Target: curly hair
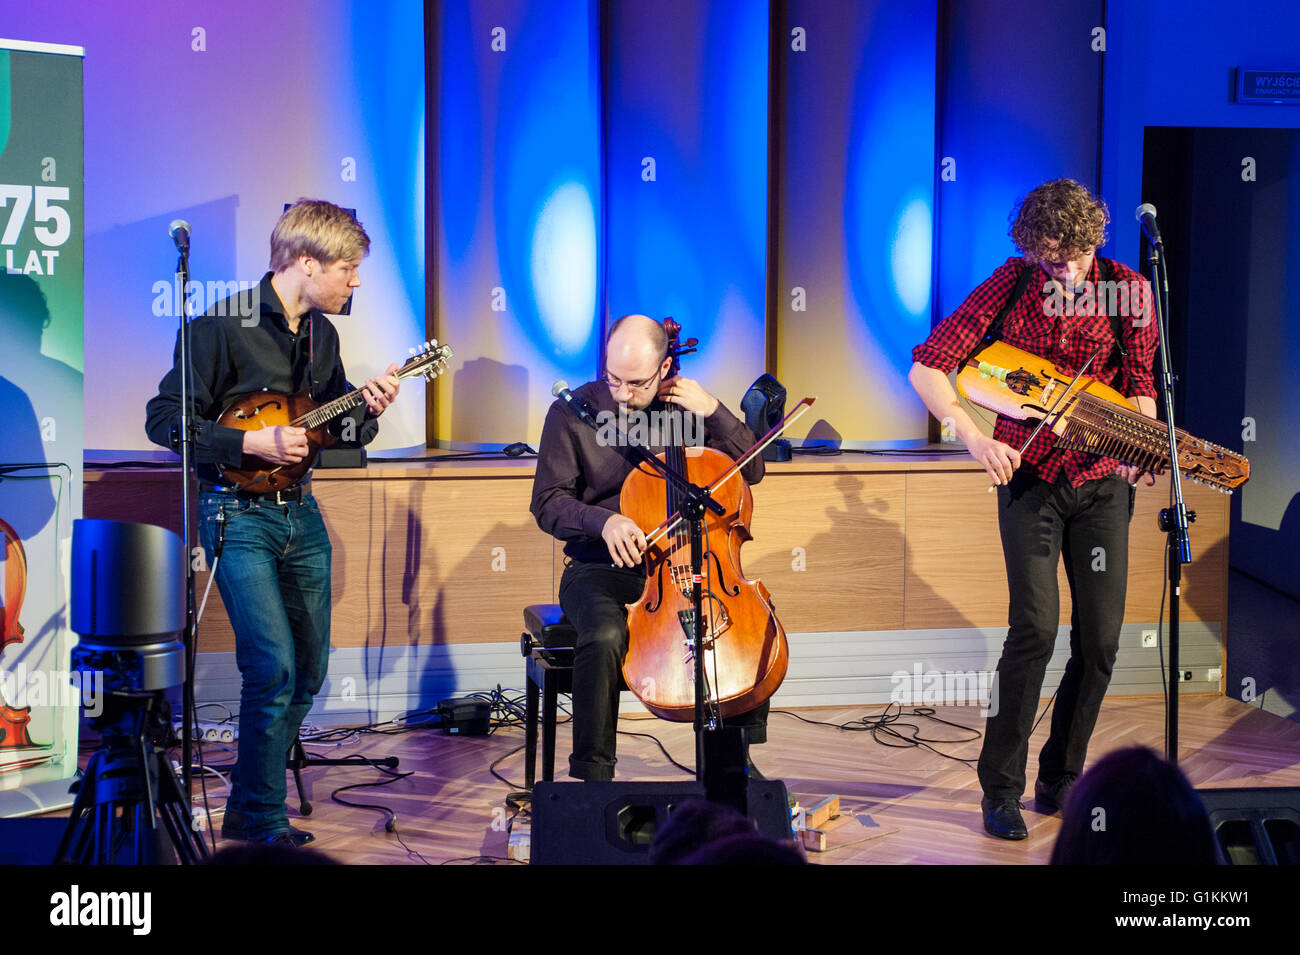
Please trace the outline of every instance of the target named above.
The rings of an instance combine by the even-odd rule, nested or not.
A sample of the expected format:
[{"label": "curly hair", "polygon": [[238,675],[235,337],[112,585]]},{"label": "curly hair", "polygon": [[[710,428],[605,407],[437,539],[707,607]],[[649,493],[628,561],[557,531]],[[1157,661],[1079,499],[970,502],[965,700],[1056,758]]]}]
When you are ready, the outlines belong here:
[{"label": "curly hair", "polygon": [[[1106,204],[1078,182],[1071,179],[1057,179],[1036,188],[1018,202],[1012,213],[1009,234],[1019,250],[1028,256],[1055,260],[1070,260],[1093,251],[1107,240],[1106,226],[1111,221]],[[1055,241],[1055,248],[1048,244]]]}]

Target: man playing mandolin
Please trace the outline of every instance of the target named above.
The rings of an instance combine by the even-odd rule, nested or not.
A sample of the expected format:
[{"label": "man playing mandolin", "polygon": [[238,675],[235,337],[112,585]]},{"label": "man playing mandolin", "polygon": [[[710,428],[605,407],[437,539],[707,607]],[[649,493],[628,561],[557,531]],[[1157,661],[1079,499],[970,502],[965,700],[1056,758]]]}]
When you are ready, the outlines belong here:
[{"label": "man playing mandolin", "polygon": [[[331,603],[331,544],[308,481],[269,493],[252,493],[232,487],[220,470],[240,467],[243,458],[255,457],[279,466],[302,462],[310,450],[305,429],[286,425],[244,431],[215,423],[236,397],[265,390],[282,394],[308,393],[314,403],[335,399],[350,390],[339,353],[339,336],[325,313],[339,313],[359,283],[358,268],[371,240],[349,212],[324,201],[300,200],[282,214],[271,235],[271,269],[261,281],[250,312],[234,298],[219,303],[190,325],[196,461],[200,484],[200,539],[210,559],[217,556],[216,579],[236,637],[236,660],[242,677],[237,761],[222,829],[222,837],[297,846],[313,841],[310,833],[290,827],[286,811],[286,755],[326,675]],[[396,364],[384,375],[364,382],[364,405],[331,429],[364,445],[379,430],[376,420],[399,393]],[[147,406],[146,432],[157,445],[178,448],[180,419],[180,363],[178,343],[174,365]]]},{"label": "man playing mandolin", "polygon": [[[619,494],[636,461],[631,454],[608,442],[557,401],[550,407],[543,430],[530,509],[541,529],[565,542],[566,566],[559,587],[560,606],[577,633],[573,681],[573,752],[570,758],[570,776],[583,780],[608,781],[614,777],[616,730],[621,665],[628,645],[627,605],[640,599],[647,580],[642,560],[647,544],[643,529],[619,511]],[[629,413],[674,409],[704,417],[705,444],[738,459],[755,441],[751,431],[696,381],[679,376],[667,378],[672,364],[664,326],[645,315],[626,315],[614,323],[607,338],[605,378],[576,388],[573,395],[588,402],[596,414],[617,414],[621,403]],[[767,702],[725,722],[746,728],[750,743],[766,742]],[[763,461],[760,454],[740,472],[749,484],[763,477]]]},{"label": "man playing mandolin", "polygon": [[[998,417],[992,438],[985,435],[961,406],[947,376],[966,362],[992,328],[1000,340],[1049,361],[1071,377],[1087,366],[1087,375],[1122,392],[1144,416],[1156,417],[1152,361],[1158,343],[1148,283],[1122,264],[1096,258],[1096,249],[1106,241],[1106,206],[1078,182],[1062,179],[1035,188],[1020,202],[1009,234],[1024,256],[1008,259],[914,350],[910,381],[933,415],[951,426],[997,486],[999,523],[1010,595],[1009,629],[1003,648],[978,768],[985,830],[1002,839],[1024,839],[1028,834],[1018,803],[1025,789],[1028,743],[1047,665],[1055,646],[1059,613],[1057,568],[1063,556],[1073,604],[1069,659],[1057,693],[1049,737],[1040,754],[1035,792],[1038,810],[1055,813],[1084,764],[1088,743],[1111,676],[1123,620],[1127,578],[1128,534],[1134,487],[1144,473],[1113,458],[1055,447],[1058,438],[1048,426],[1023,448],[1037,422]],[[1105,283],[1122,284],[1140,294],[1121,297],[1130,305],[1125,316],[1097,304],[1115,300]],[[1059,308],[1062,298],[1074,307]]]}]

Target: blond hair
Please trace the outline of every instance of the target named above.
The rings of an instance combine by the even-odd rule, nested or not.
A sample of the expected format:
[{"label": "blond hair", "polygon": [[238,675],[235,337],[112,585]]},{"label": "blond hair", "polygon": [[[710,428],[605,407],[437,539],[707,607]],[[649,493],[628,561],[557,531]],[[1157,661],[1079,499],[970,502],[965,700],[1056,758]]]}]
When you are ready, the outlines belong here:
[{"label": "blond hair", "polygon": [[360,259],[369,252],[370,240],[362,225],[346,210],[324,200],[298,199],[278,220],[272,232],[270,266],[271,270],[278,273],[289,267],[299,256],[306,255],[327,266],[339,260],[353,261]]}]

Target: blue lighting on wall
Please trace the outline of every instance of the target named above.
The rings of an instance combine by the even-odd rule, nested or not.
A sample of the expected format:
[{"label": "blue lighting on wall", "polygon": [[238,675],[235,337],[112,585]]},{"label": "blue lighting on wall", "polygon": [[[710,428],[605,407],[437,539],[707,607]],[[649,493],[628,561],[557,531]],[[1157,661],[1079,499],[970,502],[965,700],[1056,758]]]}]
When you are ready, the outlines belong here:
[{"label": "blue lighting on wall", "polygon": [[595,13],[588,0],[566,0],[554,3],[530,5],[524,26],[511,34],[510,64],[503,70],[492,160],[495,173],[492,201],[498,262],[512,315],[535,346],[575,370],[595,369],[598,344],[598,291],[600,268],[598,241],[600,162],[599,125],[599,73]]},{"label": "blue lighting on wall", "polygon": [[932,231],[932,211],[929,197],[918,196],[905,203],[897,220],[892,245],[891,272],[896,303],[909,315],[919,317],[929,315],[930,298]]},{"label": "blue lighting on wall", "polygon": [[[419,0],[400,0],[380,5],[357,6],[352,10],[351,39],[355,54],[352,65],[357,103],[363,104],[360,117],[373,156],[403,157],[373,172],[378,178],[380,195],[391,238],[391,253],[395,256],[412,313],[420,317],[425,311],[424,182],[424,45],[422,33],[411,29],[413,24],[422,24],[422,7]],[[410,96],[391,96],[389,91],[396,89],[410,90]]]},{"label": "blue lighting on wall", "polygon": [[478,209],[484,165],[480,144],[485,119],[480,90],[470,14],[467,4],[442,4],[441,43],[439,48],[438,149],[438,197],[442,245],[449,262],[454,265],[465,265],[478,223]]},{"label": "blue lighting on wall", "polygon": [[588,344],[592,333],[597,301],[597,235],[594,206],[588,187],[580,181],[569,181],[555,190],[544,203],[534,225],[531,248],[531,286],[534,292],[539,321],[548,337],[562,356],[580,354]]},{"label": "blue lighting on wall", "polygon": [[[611,317],[631,312],[678,318],[687,334],[709,343],[723,314],[753,316],[752,327],[730,329],[759,344],[753,350],[761,357],[764,304],[767,209],[767,144],[768,18],[765,4],[724,2],[671,7],[671,17],[655,6],[618,5],[611,7],[610,76],[608,298]],[[646,157],[655,160],[655,180],[643,179]],[[696,367],[699,375],[713,353],[703,349]]]},{"label": "blue lighting on wall", "polygon": [[915,11],[883,3],[878,9],[859,60],[848,151],[848,180],[845,185],[845,245],[851,290],[859,309],[886,358],[900,370],[911,366],[910,348],[928,334],[930,324],[935,66],[932,51],[914,44],[894,42],[914,28]]}]

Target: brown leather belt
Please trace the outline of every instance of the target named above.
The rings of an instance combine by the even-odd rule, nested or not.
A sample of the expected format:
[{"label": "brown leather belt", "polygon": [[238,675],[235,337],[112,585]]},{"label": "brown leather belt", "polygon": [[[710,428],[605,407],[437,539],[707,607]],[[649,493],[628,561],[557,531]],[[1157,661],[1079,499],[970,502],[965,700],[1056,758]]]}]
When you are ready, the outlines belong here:
[{"label": "brown leather belt", "polygon": [[310,482],[305,482],[286,489],[264,493],[245,492],[234,487],[208,484],[200,484],[200,493],[229,494],[238,498],[276,504],[297,503],[301,502],[305,495],[310,493]]}]

